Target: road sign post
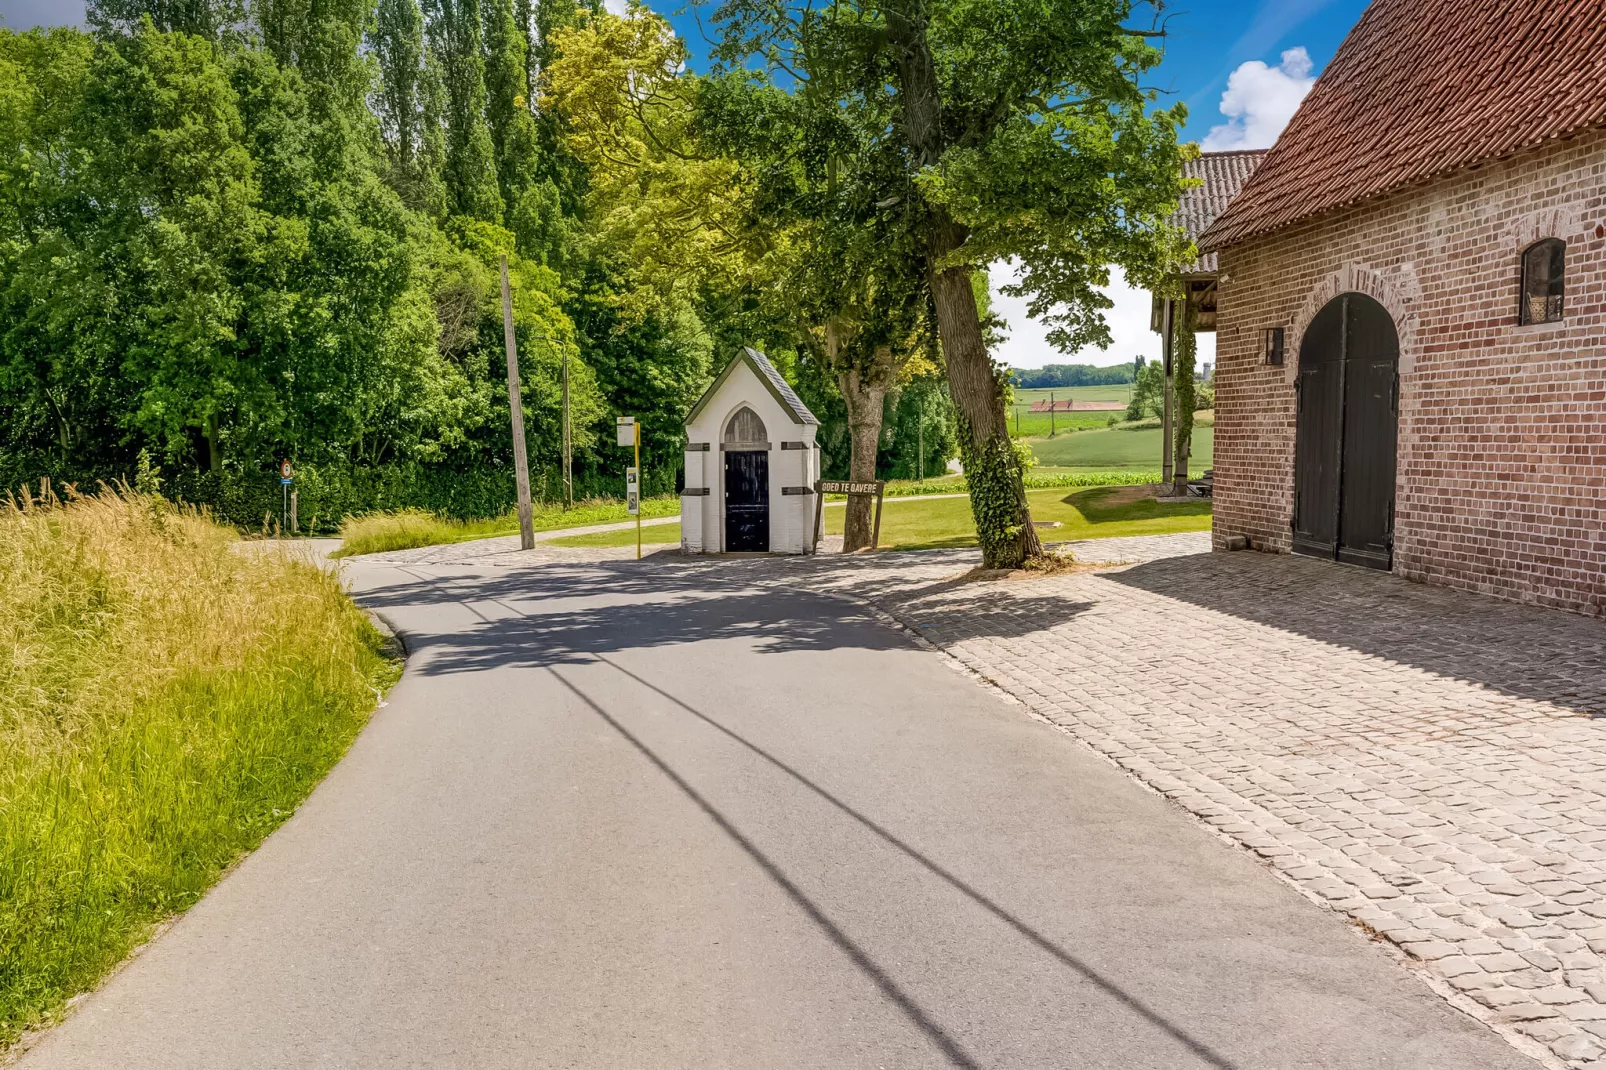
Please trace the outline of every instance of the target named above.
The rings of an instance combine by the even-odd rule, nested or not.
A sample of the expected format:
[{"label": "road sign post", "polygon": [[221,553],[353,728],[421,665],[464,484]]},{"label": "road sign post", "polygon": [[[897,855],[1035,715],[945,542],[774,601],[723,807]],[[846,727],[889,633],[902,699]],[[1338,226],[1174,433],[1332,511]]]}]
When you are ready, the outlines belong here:
[{"label": "road sign post", "polygon": [[280,470],[282,497],[283,497],[281,523],[281,531],[294,531],[295,528],[292,509],[292,499],[293,469],[291,463],[288,459],[281,461]]},{"label": "road sign post", "polygon": [[618,417],[616,422],[618,439],[618,443],[621,447],[634,446],[635,465],[627,469],[627,513],[636,517],[637,541],[637,560],[642,558],[641,512],[640,507],[640,459],[641,443],[640,426],[633,417]]}]

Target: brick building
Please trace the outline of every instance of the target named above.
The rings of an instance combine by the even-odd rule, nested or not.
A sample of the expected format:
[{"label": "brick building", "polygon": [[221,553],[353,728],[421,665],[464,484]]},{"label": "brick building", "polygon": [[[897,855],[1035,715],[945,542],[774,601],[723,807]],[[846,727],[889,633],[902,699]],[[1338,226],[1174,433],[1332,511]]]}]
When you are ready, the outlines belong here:
[{"label": "brick building", "polygon": [[1255,549],[1309,554],[1381,568],[1412,578],[1593,614],[1606,613],[1606,31],[1598,0],[1375,0],[1242,191],[1199,239],[1200,250],[1219,256],[1215,449],[1215,545],[1245,537]]}]

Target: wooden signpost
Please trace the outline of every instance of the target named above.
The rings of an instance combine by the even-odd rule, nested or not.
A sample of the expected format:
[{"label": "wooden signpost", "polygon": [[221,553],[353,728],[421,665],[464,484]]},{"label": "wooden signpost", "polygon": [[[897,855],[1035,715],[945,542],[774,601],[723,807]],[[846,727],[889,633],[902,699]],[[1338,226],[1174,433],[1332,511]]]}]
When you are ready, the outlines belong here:
[{"label": "wooden signpost", "polygon": [[878,547],[885,481],[816,481],[816,519],[813,545],[816,553],[823,534],[823,507],[825,494],[845,494],[851,498],[857,496],[875,496],[876,507],[871,550]]}]

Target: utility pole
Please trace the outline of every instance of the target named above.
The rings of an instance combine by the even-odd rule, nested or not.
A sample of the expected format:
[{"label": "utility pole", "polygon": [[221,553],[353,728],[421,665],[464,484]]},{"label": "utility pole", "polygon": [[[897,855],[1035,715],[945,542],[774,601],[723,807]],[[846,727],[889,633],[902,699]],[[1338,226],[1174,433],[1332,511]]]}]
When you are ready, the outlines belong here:
[{"label": "utility pole", "polygon": [[562,445],[563,485],[566,510],[573,507],[572,464],[572,429],[570,411],[569,354],[566,346],[563,353],[562,376]]},{"label": "utility pole", "polygon": [[923,408],[917,413],[917,449],[918,481],[923,482],[923,461],[924,457],[923,442]]},{"label": "utility pole", "polygon": [[1168,485],[1172,483],[1174,474],[1172,448],[1173,426],[1173,388],[1174,302],[1170,297],[1164,300],[1162,352],[1163,356],[1163,375],[1162,450],[1162,482]]},{"label": "utility pole", "polygon": [[1055,399],[1054,394],[1051,390],[1050,401],[1051,433],[1050,438],[1055,437],[1056,430],[1055,417]]},{"label": "utility pole", "polygon": [[500,263],[507,373],[521,543],[521,548],[527,551],[534,548],[533,518],[520,381],[507,259],[503,256]]}]

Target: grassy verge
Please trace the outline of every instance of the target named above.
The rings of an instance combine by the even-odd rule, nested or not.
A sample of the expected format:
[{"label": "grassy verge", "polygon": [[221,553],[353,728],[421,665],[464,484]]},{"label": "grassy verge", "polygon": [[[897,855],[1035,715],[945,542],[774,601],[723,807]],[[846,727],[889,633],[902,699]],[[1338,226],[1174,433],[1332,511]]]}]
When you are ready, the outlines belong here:
[{"label": "grassy verge", "polygon": [[[571,536],[547,540],[548,545],[568,547],[620,547],[636,545],[637,531],[635,527]],[[642,526],[641,531],[641,541],[644,546],[658,546],[679,543],[681,538],[681,527],[679,523]]]},{"label": "grassy verge", "polygon": [[109,494],[49,508],[0,506],[0,707],[0,1050],[56,1013],[70,996],[91,987],[163,919],[193,904],[220,874],[286,818],[347,748],[396,674],[377,634],[330,574],[280,555],[238,553],[233,532],[157,499]]},{"label": "grassy verge", "polygon": [[[1212,504],[1207,500],[1170,504],[1157,502],[1144,488],[1108,486],[1065,493],[1063,488],[1031,490],[1027,492],[1034,521],[1060,523],[1062,527],[1043,530],[1044,542],[1210,530]],[[977,538],[968,500],[961,498],[891,503],[883,511],[880,546],[892,549],[921,549],[974,546]],[[825,513],[826,533],[841,534],[845,511],[832,508]]]},{"label": "grassy verge", "polygon": [[[341,526],[342,547],[331,556],[341,557],[446,544],[518,533],[519,528],[516,512],[497,519],[465,522],[443,518],[422,510],[402,510],[349,518]],[[534,527],[537,532],[621,521],[629,518],[623,501],[592,500],[578,503],[571,509],[548,503],[537,504],[534,513]],[[642,502],[643,516],[647,519],[677,515],[680,507],[678,497],[647,498]]]}]

